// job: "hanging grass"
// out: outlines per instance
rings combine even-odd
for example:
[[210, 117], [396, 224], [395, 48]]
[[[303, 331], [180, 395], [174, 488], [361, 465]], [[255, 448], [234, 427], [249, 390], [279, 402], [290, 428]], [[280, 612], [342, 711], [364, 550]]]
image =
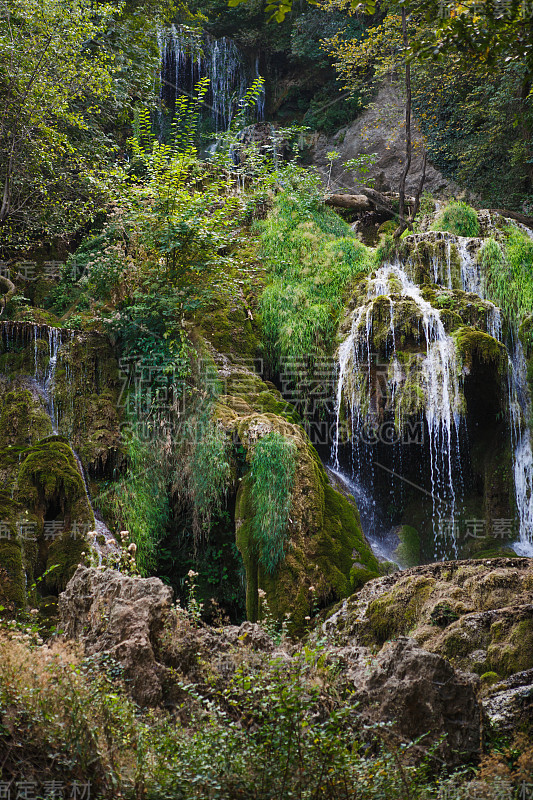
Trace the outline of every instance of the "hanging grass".
[[109, 508], [120, 529], [129, 531], [130, 538], [137, 546], [136, 561], [142, 576], [152, 575], [156, 565], [158, 545], [165, 534], [170, 515], [167, 489], [168, 483], [164, 466], [153, 442], [143, 441], [134, 433], [127, 446], [128, 469], [126, 475], [114, 484], [112, 494], [108, 497]]
[[259, 560], [263, 567], [269, 574], [273, 574], [285, 556], [285, 546], [291, 501], [296, 469], [296, 445], [278, 432], [272, 432], [264, 437], [256, 444], [251, 461], [250, 469], [252, 481], [251, 497], [254, 510], [252, 525], [252, 532], [254, 543], [258, 550]]
[[502, 309], [508, 320], [519, 321], [524, 315], [533, 312], [533, 243], [526, 234], [514, 226], [510, 226], [505, 229], [506, 238], [503, 247], [493, 238], [487, 239], [480, 250], [478, 257], [485, 277], [487, 293]]
[[185, 447], [173, 476], [173, 489], [191, 507], [195, 551], [197, 551], [202, 540], [208, 539], [212, 521], [222, 509], [224, 496], [231, 479], [231, 453], [230, 442], [221, 426], [211, 419], [211, 406], [199, 420], [197, 435]]

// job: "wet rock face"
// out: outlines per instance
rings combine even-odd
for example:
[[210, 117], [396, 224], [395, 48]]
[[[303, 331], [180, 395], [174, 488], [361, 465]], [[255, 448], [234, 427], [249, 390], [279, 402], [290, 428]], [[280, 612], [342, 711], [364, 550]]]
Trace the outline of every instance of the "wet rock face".
[[443, 759], [449, 765], [455, 766], [475, 759], [480, 754], [482, 734], [482, 714], [479, 699], [480, 682], [477, 676], [456, 670], [444, 658], [419, 648], [414, 640], [402, 637], [380, 652], [376, 658], [361, 652], [355, 664], [348, 666], [345, 677], [354, 687], [353, 701], [358, 703], [364, 721], [369, 724], [387, 722], [393, 723], [389, 734], [399, 742], [407, 743], [422, 736], [420, 743], [415, 746], [412, 755], [416, 760], [441, 738], [445, 737], [436, 752], [436, 756]]

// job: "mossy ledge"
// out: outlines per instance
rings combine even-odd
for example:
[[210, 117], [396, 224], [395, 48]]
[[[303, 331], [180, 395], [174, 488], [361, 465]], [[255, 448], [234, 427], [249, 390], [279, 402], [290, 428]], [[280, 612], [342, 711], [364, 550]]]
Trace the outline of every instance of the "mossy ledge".
[[491, 671], [503, 679], [516, 672], [533, 668], [533, 563], [530, 558], [499, 558], [442, 562], [421, 566], [374, 580], [331, 612], [324, 626], [341, 643], [359, 643], [378, 651], [386, 641], [405, 635], [412, 637], [425, 649], [446, 657], [456, 667], [482, 675]]

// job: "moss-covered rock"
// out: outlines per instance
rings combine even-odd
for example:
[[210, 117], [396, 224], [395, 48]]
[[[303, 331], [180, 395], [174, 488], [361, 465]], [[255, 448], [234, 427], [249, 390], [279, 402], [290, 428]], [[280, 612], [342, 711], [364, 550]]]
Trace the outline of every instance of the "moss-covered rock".
[[20, 388], [9, 391], [3, 396], [0, 414], [0, 449], [10, 446], [24, 447], [33, 444], [52, 433], [52, 426], [50, 418], [44, 407], [43, 400], [35, 389]]
[[457, 667], [482, 674], [491, 671], [502, 677], [533, 667], [533, 563], [529, 558], [500, 558], [490, 560], [445, 562], [422, 566], [372, 581], [331, 614], [326, 626], [341, 643], [361, 643], [378, 650], [387, 640], [403, 635], [412, 636], [425, 649], [446, 657]]
[[[365, 580], [379, 573], [378, 563], [363, 535], [356, 506], [331, 486], [316, 450], [312, 446], [293, 407], [285, 401], [274, 386], [238, 364], [228, 364], [227, 359], [218, 369], [227, 393], [220, 396], [215, 407], [215, 416], [243, 451], [245, 473], [238, 486], [235, 515], [236, 540], [246, 569], [247, 591], [247, 616], [255, 622], [260, 613], [259, 590], [266, 593], [265, 599], [272, 614], [279, 620], [289, 614], [294, 630], [301, 630], [316, 604], [324, 606], [348, 594]], [[272, 575], [261, 564], [253, 538], [253, 520], [255, 512], [251, 476], [247, 471], [257, 442], [272, 433], [280, 434], [294, 444], [296, 455], [295, 481], [292, 491], [284, 559]]]
[[236, 535], [247, 573], [247, 614], [255, 622], [259, 607], [257, 591], [263, 589], [271, 613], [279, 620], [288, 615], [295, 629], [302, 629], [315, 601], [322, 607], [344, 596], [368, 579], [379, 573], [377, 561], [363, 535], [357, 510], [354, 504], [331, 487], [317, 454], [302, 429], [274, 415], [253, 415], [235, 420], [236, 431], [247, 452], [251, 452], [256, 442], [273, 431], [278, 431], [295, 442], [297, 449], [297, 463], [295, 484], [292, 494], [286, 556], [274, 575], [268, 574], [261, 566], [254, 549], [251, 521], [255, 512], [251, 497], [251, 487], [249, 474], [242, 481], [237, 495], [236, 518]]
[[114, 468], [120, 467], [124, 459], [120, 433], [120, 427], [127, 396], [122, 392], [127, 379], [127, 370], [121, 382], [118, 362], [110, 342], [104, 335], [96, 332], [84, 332], [75, 335], [60, 348], [53, 386], [59, 433], [67, 437], [78, 454], [86, 471], [94, 477], [111, 476]]
[[463, 367], [470, 371], [476, 360], [481, 364], [490, 365], [494, 370], [496, 375], [501, 376], [505, 373], [507, 366], [507, 353], [504, 345], [485, 332], [467, 326], [463, 326], [454, 331], [454, 337], [456, 345]]
[[62, 437], [52, 435], [24, 452], [15, 487], [15, 496], [29, 512], [34, 532], [24, 546], [26, 557], [26, 573], [32, 577], [40, 576], [52, 566], [60, 565], [47, 575], [42, 588], [48, 590], [64, 588], [75, 567], [79, 563], [81, 551], [88, 549], [86, 534], [93, 528], [95, 523], [79, 464], [68, 442]]

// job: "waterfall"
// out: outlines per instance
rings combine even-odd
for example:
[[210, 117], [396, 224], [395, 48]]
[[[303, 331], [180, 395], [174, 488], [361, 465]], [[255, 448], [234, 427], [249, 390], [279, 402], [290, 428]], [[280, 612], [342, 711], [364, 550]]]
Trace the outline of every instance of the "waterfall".
[[527, 365], [521, 342], [518, 338], [510, 362], [509, 401], [511, 424], [511, 431], [514, 454], [514, 474], [515, 492], [519, 526], [519, 539], [513, 546], [518, 555], [533, 557], [533, 453], [530, 424], [531, 420], [531, 403], [527, 383]]
[[[52, 424], [53, 432], [57, 435], [59, 420], [59, 416], [54, 395], [54, 383], [59, 351], [62, 346], [75, 335], [75, 331], [39, 324], [10, 321], [3, 321], [0, 326], [2, 344], [5, 353], [22, 348], [33, 348], [33, 379], [42, 393]], [[45, 343], [45, 347], [39, 348], [39, 342]]]
[[[508, 399], [513, 459], [513, 472], [519, 531], [519, 540], [513, 545], [519, 555], [533, 556], [533, 445], [531, 431], [531, 403], [527, 381], [527, 365], [522, 346], [515, 330], [508, 358], [508, 379], [509, 395]], [[434, 282], [452, 288], [451, 264], [452, 260], [452, 248], [456, 248], [460, 269], [461, 289], [487, 300], [487, 288], [476, 255], [484, 239], [463, 237], [448, 233], [434, 232], [438, 250], [431, 255], [431, 269]], [[503, 340], [501, 310], [493, 304], [487, 315], [487, 333], [500, 342]], [[505, 221], [523, 232], [533, 240], [533, 232], [521, 223], [510, 219]], [[413, 243], [423, 242], [427, 234], [411, 235]], [[408, 258], [409, 268], [414, 269], [413, 259]], [[441, 240], [445, 242], [443, 252], [440, 244]]]
[[[259, 75], [259, 61], [255, 60], [253, 66], [247, 65], [241, 52], [233, 40], [227, 37], [216, 39], [205, 33], [200, 35], [195, 32], [180, 26], [172, 25], [169, 29], [159, 31], [158, 39], [161, 56], [161, 99], [172, 111], [178, 96], [182, 93], [193, 98], [195, 87], [202, 78], [209, 78], [209, 89], [204, 106], [208, 109], [216, 131], [228, 129], [235, 114], [238, 110], [250, 85]], [[256, 119], [263, 120], [264, 108], [264, 94], [256, 100], [255, 111]]]
[[[387, 298], [390, 316], [388, 344], [392, 351], [388, 380], [395, 406], [395, 420], [400, 429], [403, 425], [400, 392], [405, 379], [397, 357], [395, 331], [399, 327], [396, 323], [407, 300], [410, 314], [417, 318], [420, 331], [425, 341], [426, 353], [418, 361], [418, 373], [429, 443], [431, 495], [432, 499], [435, 548], [435, 557], [446, 555], [446, 543], [442, 541], [444, 519], [453, 519], [456, 501], [455, 478], [456, 465], [460, 463], [459, 444], [459, 430], [462, 401], [459, 385], [454, 341], [446, 333], [438, 310], [425, 300], [419, 287], [411, 281], [401, 265], [397, 262], [384, 265], [368, 280], [366, 300], [355, 310], [349, 335], [340, 346], [336, 403], [336, 424], [333, 448], [333, 460], [338, 470], [341, 413], [344, 402], [349, 408], [355, 447], [366, 423], [377, 423], [379, 416], [378, 402], [372, 393], [371, 376], [373, 319], [382, 298]], [[457, 556], [457, 543], [452, 535], [453, 554]]]
[[[58, 434], [60, 417], [54, 393], [55, 385], [55, 378], [60, 350], [68, 342], [72, 342], [76, 334], [76, 330], [59, 328], [51, 326], [26, 322], [2, 321], [0, 325], [0, 340], [3, 352], [7, 353], [20, 350], [26, 350], [32, 354], [32, 364], [33, 374], [28, 373], [42, 394], [48, 414], [51, 420], [53, 433]], [[71, 444], [71, 448], [83, 481], [88, 504], [94, 512], [84, 469], [81, 460]], [[104, 522], [95, 516], [97, 534], [103, 535], [106, 541], [114, 539]], [[94, 546], [101, 564], [101, 553], [116, 552], [115, 544], [105, 547]], [[38, 346], [41, 341], [44, 346]]]

